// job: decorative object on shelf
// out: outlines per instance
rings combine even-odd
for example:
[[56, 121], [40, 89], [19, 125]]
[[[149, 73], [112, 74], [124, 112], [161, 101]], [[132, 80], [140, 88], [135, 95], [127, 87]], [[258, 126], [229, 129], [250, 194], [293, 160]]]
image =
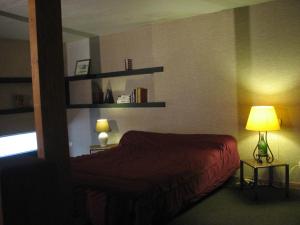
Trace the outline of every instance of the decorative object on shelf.
[[118, 104], [126, 103], [130, 103], [130, 95], [120, 95], [122, 96], [118, 96], [117, 103]]
[[143, 88], [139, 88], [141, 87], [134, 89], [132, 92], [131, 96], [130, 100], [131, 98], [131, 103], [147, 103], [148, 97], [148, 93], [147, 89]]
[[20, 108], [25, 107], [25, 96], [23, 95], [14, 95], [14, 100], [15, 106], [16, 108]]
[[132, 64], [132, 59], [126, 59], [124, 60], [125, 64], [125, 70], [132, 70], [133, 69]]
[[252, 106], [249, 115], [246, 126], [246, 130], [257, 131], [259, 132], [259, 137], [258, 142], [253, 152], [253, 156], [256, 161], [260, 163], [262, 163], [262, 159], [266, 157], [266, 162], [270, 163], [273, 162], [274, 158], [273, 154], [268, 144], [267, 137], [267, 132], [269, 131], [273, 131], [280, 130], [280, 126], [279, 121], [276, 114], [275, 108], [272, 106]]
[[93, 104], [102, 104], [103, 102], [103, 92], [101, 88], [99, 86], [97, 82], [93, 81], [92, 82], [92, 100]]
[[85, 75], [89, 74], [90, 65], [91, 63], [91, 59], [86, 59], [82, 60], [77, 60], [76, 62], [75, 71], [75, 75]]
[[103, 147], [107, 145], [108, 140], [108, 136], [107, 132], [111, 131], [110, 130], [109, 123], [108, 125], [108, 120], [106, 119], [98, 119], [96, 125], [96, 131], [99, 132], [98, 139], [101, 147]]
[[114, 98], [113, 97], [112, 90], [111, 89], [107, 89], [104, 100], [104, 103], [114, 103]]
[[33, 96], [28, 95], [24, 95], [18, 94], [13, 96], [14, 106], [17, 108], [31, 107], [33, 106], [32, 97]]

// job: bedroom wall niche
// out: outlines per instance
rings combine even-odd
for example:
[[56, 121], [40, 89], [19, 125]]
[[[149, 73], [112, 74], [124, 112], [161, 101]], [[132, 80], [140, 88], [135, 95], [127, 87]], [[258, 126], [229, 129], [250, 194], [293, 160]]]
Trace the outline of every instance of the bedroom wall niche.
[[[89, 147], [94, 141], [97, 137], [95, 130], [96, 119], [100, 117], [99, 112], [95, 110], [91, 109], [70, 109], [67, 111], [68, 121], [69, 143], [70, 149], [70, 155], [75, 156], [89, 153]], [[99, 37], [91, 37], [93, 38], [88, 38], [78, 41], [71, 42], [65, 44], [65, 60], [67, 76], [74, 76], [75, 66], [77, 60], [86, 59], [91, 59], [91, 73], [96, 73], [100, 71], [99, 46]], [[69, 82], [70, 86], [70, 103], [75, 104], [92, 103], [92, 86], [90, 80], [84, 80], [82, 81]]]
[[[0, 52], [4, 54], [0, 58], [0, 77], [31, 77], [30, 58], [29, 41], [6, 39], [0, 39]], [[34, 129], [34, 120], [33, 113], [29, 112], [29, 113], [10, 114], [4, 115], [0, 115], [0, 136], [24, 132], [33, 131]], [[32, 102], [32, 90], [31, 83], [2, 83], [0, 90], [0, 109], [9, 109], [16, 107], [15, 95], [21, 95], [26, 96], [27, 99]]]
[[[90, 37], [89, 40], [90, 57], [92, 61], [91, 64], [91, 73], [96, 74], [101, 72], [101, 64], [100, 55], [101, 57], [100, 48], [100, 36]], [[99, 110], [97, 110], [91, 109], [90, 111], [89, 109], [90, 117], [90, 129], [91, 133], [90, 140], [90, 145], [97, 144], [99, 143], [98, 138], [98, 134], [95, 130], [96, 121], [101, 118], [101, 114]], [[103, 89], [101, 90], [102, 84], [102, 83], [101, 79], [96, 79], [91, 81], [92, 85], [93, 83], [95, 84], [101, 89], [98, 91], [104, 91]], [[91, 87], [91, 92], [96, 91], [94, 90], [93, 89], [93, 85]]]

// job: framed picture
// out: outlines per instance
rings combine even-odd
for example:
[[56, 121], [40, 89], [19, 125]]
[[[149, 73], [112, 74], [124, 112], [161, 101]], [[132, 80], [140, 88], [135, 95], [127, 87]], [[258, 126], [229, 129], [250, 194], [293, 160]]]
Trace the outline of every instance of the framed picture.
[[76, 62], [75, 71], [75, 75], [85, 75], [89, 74], [90, 65], [91, 61], [91, 59], [86, 59], [82, 60], [77, 60]]

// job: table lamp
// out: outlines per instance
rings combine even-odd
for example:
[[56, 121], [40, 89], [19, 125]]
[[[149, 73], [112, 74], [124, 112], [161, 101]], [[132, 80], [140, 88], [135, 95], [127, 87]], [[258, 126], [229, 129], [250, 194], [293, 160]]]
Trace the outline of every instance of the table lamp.
[[249, 115], [246, 126], [246, 130], [257, 131], [259, 132], [259, 137], [258, 142], [253, 152], [253, 156], [256, 161], [262, 164], [262, 160], [265, 156], [266, 162], [270, 163], [273, 162], [274, 158], [273, 154], [268, 144], [267, 139], [267, 132], [269, 131], [273, 131], [280, 130], [280, 126], [276, 113], [275, 108], [272, 106], [252, 106]]
[[96, 131], [99, 132], [98, 139], [100, 143], [100, 146], [103, 147], [107, 145], [108, 137], [107, 131], [108, 133], [110, 130], [109, 123], [108, 125], [108, 120], [106, 119], [98, 119], [96, 125]]

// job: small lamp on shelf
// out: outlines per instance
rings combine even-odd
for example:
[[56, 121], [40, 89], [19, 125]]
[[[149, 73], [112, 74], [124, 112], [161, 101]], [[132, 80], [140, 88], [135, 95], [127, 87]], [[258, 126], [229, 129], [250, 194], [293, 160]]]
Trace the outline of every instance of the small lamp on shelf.
[[275, 108], [272, 106], [252, 106], [249, 115], [246, 126], [246, 130], [257, 131], [259, 132], [259, 137], [258, 142], [253, 152], [253, 156], [256, 161], [260, 163], [262, 163], [262, 158], [266, 157], [266, 162], [270, 163], [273, 162], [274, 158], [273, 154], [268, 144], [267, 137], [267, 132], [269, 131], [273, 131], [280, 130], [280, 126], [276, 113]]
[[103, 147], [107, 145], [108, 140], [108, 136], [107, 132], [111, 131], [110, 130], [109, 124], [107, 119], [98, 119], [96, 125], [96, 131], [99, 132], [98, 139], [100, 143], [100, 146]]

